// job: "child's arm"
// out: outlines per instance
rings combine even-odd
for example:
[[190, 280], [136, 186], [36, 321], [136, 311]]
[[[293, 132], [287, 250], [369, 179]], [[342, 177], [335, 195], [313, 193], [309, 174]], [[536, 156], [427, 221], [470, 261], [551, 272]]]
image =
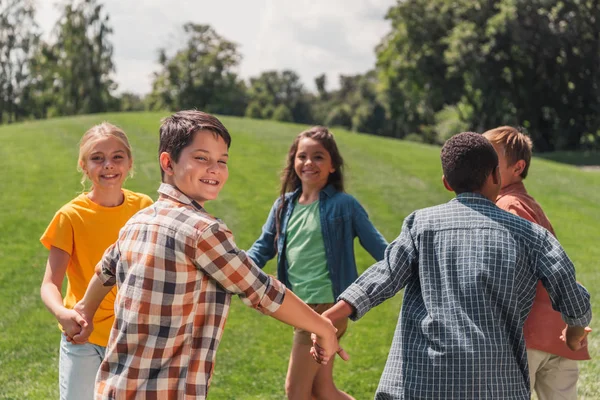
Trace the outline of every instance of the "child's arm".
[[537, 257], [534, 264], [534, 269], [537, 276], [542, 282], [550, 297], [553, 309], [561, 313], [563, 319], [568, 326], [564, 338], [568, 346], [572, 349], [579, 348], [589, 332], [586, 328], [592, 317], [590, 298], [588, 291], [576, 281], [574, 266], [557, 239], [548, 231], [544, 230], [544, 235], [537, 249]]
[[276, 230], [276, 218], [275, 218], [280, 202], [278, 199], [273, 205], [262, 229], [261, 235], [247, 252], [247, 255], [253, 260], [255, 264], [261, 268], [263, 268], [267, 262], [275, 256], [277, 251], [275, 242]]
[[105, 297], [113, 288], [114, 284], [105, 285], [96, 273], [90, 281], [86, 291], [82, 299], [74, 306], [74, 310], [79, 313], [81, 317], [85, 320], [87, 325], [78, 333], [72, 336], [67, 337], [68, 341], [78, 344], [87, 342], [88, 339], [93, 330], [93, 318], [95, 313]]
[[318, 334], [322, 341], [328, 356], [334, 355], [338, 348], [335, 328], [324, 318], [320, 316], [301, 301], [276, 279], [267, 275], [253, 263], [251, 259], [242, 251], [238, 249], [229, 230], [222, 224], [213, 224], [202, 233], [198, 241], [194, 264], [201, 270], [217, 282], [227, 292], [238, 295], [245, 304], [286, 323]]
[[80, 332], [82, 327], [86, 324], [85, 320], [75, 311], [64, 307], [62, 295], [61, 291], [62, 285], [70, 259], [70, 254], [56, 247], [52, 246], [50, 250], [45, 272], [40, 291], [41, 299], [45, 305], [58, 321], [67, 337], [72, 336]]
[[337, 352], [343, 360], [348, 360], [348, 356], [344, 350], [339, 347], [336, 334], [337, 330], [329, 319], [322, 316], [317, 313], [303, 302], [292, 292], [287, 290], [282, 305], [270, 316], [276, 319], [287, 324], [306, 331], [311, 332], [317, 336], [315, 340], [316, 344], [324, 350], [322, 357], [317, 360], [319, 363], [326, 364], [329, 359]]
[[338, 301], [343, 300], [355, 311], [350, 314], [351, 319], [356, 320], [360, 318], [371, 309], [394, 295], [403, 288], [417, 272], [418, 254], [418, 248], [413, 241], [411, 230], [414, 222], [415, 212], [405, 219], [401, 232], [397, 239], [388, 246], [385, 252], [384, 259], [371, 266], [349, 287], [339, 296]]
[[75, 343], [85, 343], [89, 337], [93, 330], [93, 317], [99, 306], [104, 298], [112, 289], [116, 282], [116, 266], [120, 256], [118, 242], [114, 242], [105, 252], [102, 258], [95, 268], [95, 274], [90, 281], [86, 291], [82, 299], [75, 305], [74, 309], [84, 318], [87, 323], [87, 327], [84, 327], [78, 335], [74, 335], [68, 338], [69, 341]]
[[388, 245], [388, 243], [381, 233], [376, 229], [370, 220], [367, 213], [357, 200], [354, 199], [355, 205], [353, 215], [353, 225], [356, 236], [358, 236], [360, 242], [363, 248], [368, 251], [375, 260], [379, 261], [383, 259], [385, 251]]

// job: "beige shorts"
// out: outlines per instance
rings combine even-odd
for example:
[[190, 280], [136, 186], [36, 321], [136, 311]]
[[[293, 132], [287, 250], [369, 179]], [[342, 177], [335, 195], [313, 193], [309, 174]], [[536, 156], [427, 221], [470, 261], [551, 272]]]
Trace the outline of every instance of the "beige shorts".
[[[293, 343], [295, 344], [312, 345], [311, 333], [298, 328], [294, 328], [294, 334]], [[344, 318], [333, 325], [338, 329], [337, 334], [338, 340], [343, 336], [347, 328], [348, 323], [348, 319]], [[333, 307], [334, 303], [326, 303], [322, 304], [308, 304], [313, 310], [320, 314]]]

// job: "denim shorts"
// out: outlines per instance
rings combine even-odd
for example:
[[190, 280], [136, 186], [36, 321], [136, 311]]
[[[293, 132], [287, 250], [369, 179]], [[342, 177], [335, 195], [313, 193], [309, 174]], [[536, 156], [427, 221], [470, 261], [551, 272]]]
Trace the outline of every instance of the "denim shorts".
[[60, 400], [88, 399], [93, 400], [96, 376], [105, 354], [105, 347], [89, 343], [83, 344], [75, 344], [69, 343], [64, 335], [61, 335], [59, 364], [59, 378]]

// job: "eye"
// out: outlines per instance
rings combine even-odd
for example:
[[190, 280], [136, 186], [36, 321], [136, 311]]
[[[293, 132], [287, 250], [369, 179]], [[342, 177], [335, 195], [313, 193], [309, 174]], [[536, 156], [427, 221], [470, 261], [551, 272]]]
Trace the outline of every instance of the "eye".
[[96, 162], [101, 161], [102, 161], [103, 158], [100, 156], [94, 156], [89, 159]]
[[206, 161], [207, 159], [206, 157], [202, 156], [198, 156], [194, 158], [197, 160], [202, 161]]
[[223, 160], [222, 160], [218, 161], [218, 162], [224, 165], [227, 165], [227, 161]]
[[297, 158], [301, 160], [303, 160], [307, 157], [303, 154], [299, 154], [301, 155], [297, 155]]

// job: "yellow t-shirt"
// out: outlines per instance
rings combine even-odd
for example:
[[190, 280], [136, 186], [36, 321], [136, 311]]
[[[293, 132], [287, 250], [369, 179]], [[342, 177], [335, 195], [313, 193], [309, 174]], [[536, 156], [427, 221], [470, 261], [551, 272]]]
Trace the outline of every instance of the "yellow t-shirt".
[[[66, 272], [68, 283], [64, 303], [65, 307], [72, 308], [83, 296], [91, 279], [95, 272], [95, 266], [101, 259], [106, 249], [117, 240], [119, 231], [132, 216], [140, 210], [153, 204], [151, 198], [146, 195], [123, 189], [124, 201], [121, 205], [114, 207], [103, 207], [93, 202], [88, 198], [86, 193], [80, 195], [62, 207], [55, 215], [40, 240], [43, 245], [49, 249], [54, 246], [70, 254], [70, 260]], [[94, 317], [94, 330], [89, 339], [90, 343], [106, 347], [114, 319], [114, 304], [116, 293], [116, 286], [105, 298], [99, 307]]]

